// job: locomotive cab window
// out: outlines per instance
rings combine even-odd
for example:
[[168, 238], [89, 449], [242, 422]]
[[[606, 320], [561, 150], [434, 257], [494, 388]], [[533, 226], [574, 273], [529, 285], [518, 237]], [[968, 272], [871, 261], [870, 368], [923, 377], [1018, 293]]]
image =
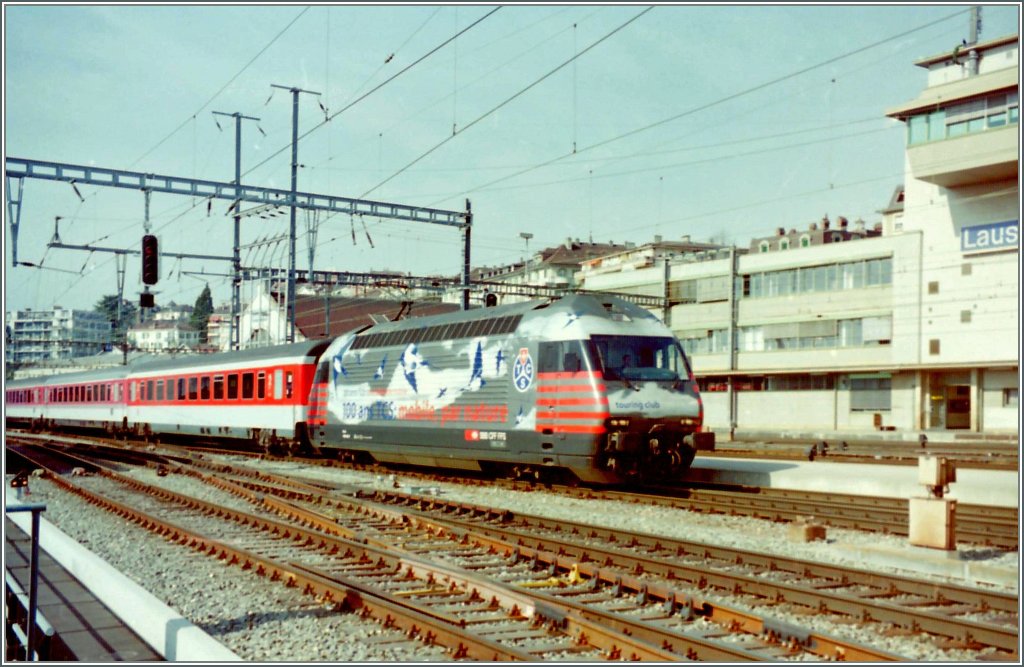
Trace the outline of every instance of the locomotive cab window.
[[593, 335], [592, 339], [604, 377], [608, 379], [666, 381], [685, 380], [689, 378], [690, 372], [685, 356], [673, 337], [621, 336]]

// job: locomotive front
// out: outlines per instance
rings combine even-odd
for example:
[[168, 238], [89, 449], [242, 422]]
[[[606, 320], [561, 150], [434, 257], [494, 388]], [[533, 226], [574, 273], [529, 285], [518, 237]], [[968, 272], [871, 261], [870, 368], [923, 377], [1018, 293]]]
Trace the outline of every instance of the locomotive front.
[[537, 396], [538, 430], [576, 434], [592, 438], [594, 471], [600, 478], [640, 481], [666, 481], [677, 478], [690, 467], [698, 448], [705, 446], [714, 434], [702, 433], [703, 405], [687, 357], [671, 331], [647, 311], [627, 302], [616, 299], [603, 301], [601, 310], [583, 309], [566, 313], [572, 324], [548, 329], [548, 337], [560, 337], [572, 331], [573, 339], [540, 342]]

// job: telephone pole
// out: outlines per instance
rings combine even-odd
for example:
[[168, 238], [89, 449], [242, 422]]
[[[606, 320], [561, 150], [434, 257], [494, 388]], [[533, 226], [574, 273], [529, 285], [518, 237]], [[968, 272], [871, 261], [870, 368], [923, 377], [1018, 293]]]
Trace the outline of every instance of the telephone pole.
[[[230, 329], [230, 349], [238, 351], [240, 343], [240, 286], [241, 282], [240, 245], [240, 238], [241, 200], [236, 199], [234, 203], [234, 235], [232, 257], [232, 295]], [[241, 167], [241, 120], [246, 119], [258, 122], [258, 118], [243, 115], [239, 112], [231, 113], [212, 111], [214, 115], [228, 116], [235, 118], [235, 177], [234, 184], [240, 187]]]
[[286, 342], [291, 343], [295, 341], [295, 289], [296, 237], [296, 205], [298, 160], [297, 159], [298, 135], [298, 93], [306, 93], [320, 96], [319, 92], [311, 91], [293, 87], [271, 84], [275, 88], [285, 89], [292, 93], [293, 108], [292, 121], [293, 128], [292, 135], [291, 190], [292, 195], [290, 209], [289, 246], [289, 267], [287, 284], [286, 303], [287, 322]]

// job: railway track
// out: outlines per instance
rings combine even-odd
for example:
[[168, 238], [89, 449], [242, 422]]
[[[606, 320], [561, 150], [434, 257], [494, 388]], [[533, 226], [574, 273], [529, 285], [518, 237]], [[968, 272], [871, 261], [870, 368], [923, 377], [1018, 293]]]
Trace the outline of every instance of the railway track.
[[[927, 631], [935, 636], [939, 645], [988, 650], [989, 659], [1012, 659], [1017, 633], [988, 622], [972, 621], [963, 614], [995, 615], [1015, 627], [1017, 597], [990, 597], [979, 591], [864, 573], [853, 576], [845, 569], [677, 541], [506, 514], [398, 492], [378, 492], [370, 499], [351, 499], [301, 481], [207, 461], [196, 462], [216, 474], [205, 473], [205, 480], [316, 529], [314, 534], [330, 533], [349, 522], [347, 540], [445, 563], [445, 567], [479, 575], [495, 566], [502, 574], [460, 583], [472, 603], [477, 596], [466, 592], [496, 585], [525, 591], [532, 603], [516, 598], [505, 614], [531, 608], [530, 621], [571, 618], [581, 621], [563, 638], [576, 644], [551, 640], [562, 652], [553, 655], [581, 657], [589, 649], [606, 658], [640, 655], [619, 637], [646, 637], [645, 647], [670, 647], [670, 658], [645, 655], [644, 659], [674, 659], [680, 656], [708, 660], [792, 659], [802, 653], [828, 659], [900, 659], [886, 653], [712, 601], [717, 591], [750, 597], [754, 608], [793, 609], [798, 614], [830, 613], [845, 622], [880, 623], [891, 633]], [[429, 571], [414, 582], [405, 600], [436, 597], [436, 581], [457, 582], [444, 567]], [[323, 578], [323, 572], [307, 565], [288, 576]], [[240, 562], [257, 562], [262, 556], [256, 549], [241, 549]], [[613, 636], [594, 643], [594, 629], [581, 622], [595, 623]], [[377, 555], [377, 578], [395, 567]], [[810, 593], [792, 580], [812, 581]], [[290, 530], [264, 523], [264, 532]], [[765, 584], [768, 576], [782, 576], [783, 582]], [[692, 645], [693, 636], [717, 642]], [[216, 555], [228, 558], [221, 539]], [[640, 625], [623, 619], [630, 616], [645, 619]], [[720, 643], [740, 652], [725, 655]], [[359, 556], [363, 568], [373, 556]], [[194, 501], [177, 497], [176, 503], [188, 505]], [[335, 513], [344, 504], [347, 519]], [[747, 574], [722, 574], [738, 568]], [[679, 590], [681, 583], [693, 588], [686, 593]], [[306, 543], [320, 538], [305, 534]], [[254, 518], [235, 519], [246, 525]], [[124, 477], [121, 484], [138, 484]], [[166, 492], [149, 489], [162, 498]], [[269, 501], [274, 495], [288, 500]], [[492, 599], [487, 608], [496, 613]]]
[[[699, 485], [662, 487], [641, 492], [607, 488], [597, 488], [496, 479], [484, 479], [455, 474], [450, 475], [406, 469], [401, 474], [431, 482], [440, 480], [465, 484], [483, 484], [516, 490], [541, 488], [545, 491], [586, 499], [616, 500], [638, 504], [672, 507], [690, 511], [750, 517], [783, 522], [810, 520], [832, 527], [862, 530], [907, 537], [909, 530], [909, 501], [904, 499], [743, 486]], [[1012, 550], [1019, 550], [1019, 509], [958, 503], [955, 512], [955, 535], [959, 542]], [[93, 439], [88, 441], [101, 452], [127, 449], [138, 455], [162, 456], [165, 463], [189, 461], [219, 454], [265, 459], [260, 453], [210, 449], [196, 453], [193, 449], [172, 445], [161, 445], [148, 452], [140, 452], [138, 447], [114, 441]], [[381, 472], [383, 468], [345, 463], [326, 459], [297, 459], [306, 464]]]
[[[408, 557], [407, 551], [367, 544], [368, 540], [331, 537], [324, 531], [312, 531], [270, 518], [263, 509], [254, 513], [215, 504], [142, 483], [117, 473], [101, 470], [95, 478], [84, 477], [75, 484], [58, 475], [52, 478], [63, 488], [173, 540], [291, 586], [301, 586], [320, 600], [379, 619], [386, 628], [402, 626], [413, 639], [446, 646], [453, 658], [500, 660], [679, 660], [683, 656], [609, 626], [608, 612], [592, 611], [589, 618], [564, 608], [551, 607], [541, 595], [509, 588], [468, 569]], [[711, 660], [766, 660], [777, 656], [779, 651], [764, 653], [693, 639], [684, 639], [689, 655]], [[507, 574], [531, 581], [541, 576], [522, 563]], [[262, 501], [251, 496], [246, 499], [262, 506]], [[643, 624], [626, 622], [626, 629]], [[771, 643], [760, 646], [767, 651]]]
[[[637, 598], [693, 610], [697, 599], [710, 617], [755, 629], [760, 633], [775, 633], [822, 648], [828, 642], [793, 626], [777, 625], [757, 614], [740, 619], [741, 613], [710, 602], [706, 591], [715, 590], [752, 597], [754, 608], [793, 608], [796, 614], [831, 614], [844, 622], [880, 623], [880, 633], [928, 632], [939, 645], [991, 650], [989, 655], [1012, 660], [1017, 647], [1017, 596], [760, 554], [535, 517], [512, 516], [505, 512], [393, 491], [375, 491], [370, 498], [375, 503], [402, 508], [403, 516], [412, 516], [460, 545], [472, 544], [528, 562], [554, 579], [560, 574], [571, 582], [583, 578], [602, 584], [621, 597], [626, 589]], [[305, 490], [288, 489], [284, 494], [313, 506], [325, 503], [349, 508], [352, 502], [311, 485]], [[250, 471], [242, 483], [266, 493], [288, 487], [294, 481]], [[833, 646], [823, 654], [833, 658], [844, 653]], [[692, 588], [687, 594], [679, 591], [681, 582]]]

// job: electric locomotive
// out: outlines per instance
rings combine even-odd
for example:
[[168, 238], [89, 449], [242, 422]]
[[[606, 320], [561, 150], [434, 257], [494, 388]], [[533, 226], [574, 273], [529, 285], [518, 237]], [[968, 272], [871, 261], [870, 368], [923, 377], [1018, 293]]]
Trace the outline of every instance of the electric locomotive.
[[649, 481], [675, 478], [690, 466], [701, 440], [714, 435], [702, 432], [703, 406], [687, 357], [670, 330], [648, 311], [617, 297], [573, 296], [378, 324], [334, 339], [320, 359], [309, 402], [307, 429], [311, 444], [319, 450], [338, 449], [349, 455], [382, 462], [476, 470], [538, 478], [567, 472], [585, 482]]

